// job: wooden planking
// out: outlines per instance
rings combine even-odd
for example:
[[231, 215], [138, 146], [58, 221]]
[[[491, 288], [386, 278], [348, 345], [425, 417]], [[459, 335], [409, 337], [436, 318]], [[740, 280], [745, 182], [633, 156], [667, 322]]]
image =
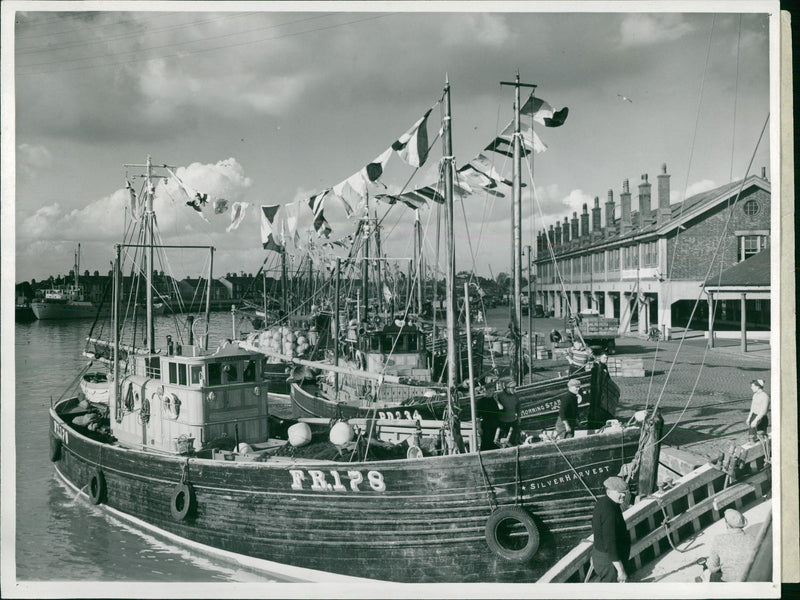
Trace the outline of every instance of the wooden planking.
[[[188, 476], [197, 494], [197, 513], [193, 521], [174, 522], [169, 515], [169, 499], [187, 463], [187, 458], [150, 455], [76, 438], [69, 445], [70, 451], [59, 465], [67, 477], [81, 487], [95, 464], [102, 464], [107, 480], [110, 505], [173, 533], [207, 544], [279, 562], [377, 578], [416, 581], [534, 581], [545, 568], [585, 536], [593, 502], [577, 479], [566, 479], [546, 490], [531, 489], [529, 483], [541, 478], [542, 472], [567, 473], [564, 459], [552, 443], [520, 448], [521, 500], [537, 518], [543, 535], [542, 548], [530, 565], [518, 565], [499, 559], [490, 552], [481, 536], [490, 508], [478, 455], [425, 459], [419, 462], [393, 461], [354, 464], [300, 461], [294, 464], [234, 463], [190, 458]], [[317, 467], [321, 470], [374, 469], [385, 473], [388, 491], [380, 495], [364, 487], [364, 493], [340, 494], [290, 491], [289, 468], [308, 470]], [[630, 431], [624, 436], [610, 434], [605, 448], [588, 456], [592, 440], [578, 439], [560, 444], [563, 453], [578, 470], [588, 469], [585, 483], [598, 492], [607, 473], [606, 462], [618, 469], [625, 457], [633, 455], [637, 441]], [[516, 448], [481, 454], [489, 481], [502, 504], [512, 504], [517, 495], [516, 465], [507, 459]], [[443, 471], [436, 466], [444, 461], [452, 465]]]

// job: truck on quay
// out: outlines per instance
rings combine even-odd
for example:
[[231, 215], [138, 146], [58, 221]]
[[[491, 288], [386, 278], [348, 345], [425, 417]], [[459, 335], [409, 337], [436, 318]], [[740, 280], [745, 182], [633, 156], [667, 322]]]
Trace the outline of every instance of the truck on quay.
[[[602, 317], [596, 309], [586, 309], [578, 313], [570, 315], [565, 319], [565, 330], [569, 340], [582, 338], [589, 347], [603, 347], [610, 353], [615, 353], [615, 341], [619, 336], [620, 322], [618, 318]], [[577, 334], [580, 329], [580, 336]]]

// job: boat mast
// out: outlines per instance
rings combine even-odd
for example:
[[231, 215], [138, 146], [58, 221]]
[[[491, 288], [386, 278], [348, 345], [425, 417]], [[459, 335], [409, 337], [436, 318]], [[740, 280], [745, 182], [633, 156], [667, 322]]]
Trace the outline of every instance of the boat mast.
[[286, 252], [285, 247], [283, 247], [280, 252], [281, 260], [281, 310], [282, 312], [281, 319], [286, 317], [289, 311], [288, 302], [287, 275]]
[[368, 319], [369, 287], [369, 266], [370, 244], [370, 239], [371, 235], [370, 226], [368, 196], [366, 200], [367, 205], [365, 215], [365, 231], [364, 240], [362, 248], [362, 286], [361, 297], [358, 303], [364, 302], [364, 319]]
[[416, 274], [417, 310], [418, 315], [421, 315], [423, 304], [423, 282], [422, 280], [424, 271], [422, 265], [422, 243], [421, 226], [419, 214], [419, 210], [415, 209], [415, 224], [414, 222], [415, 231], [414, 258]]
[[75, 255], [75, 271], [74, 275], [75, 287], [78, 288], [79, 286], [79, 279], [80, 257], [80, 244], [79, 242], [77, 251]]
[[514, 82], [500, 82], [501, 84], [515, 86], [515, 100], [514, 105], [515, 127], [513, 149], [513, 172], [512, 179], [513, 191], [512, 195], [513, 263], [513, 301], [511, 313], [511, 326], [514, 346], [513, 355], [513, 376], [518, 384], [522, 383], [523, 364], [520, 321], [521, 315], [521, 274], [522, 254], [521, 231], [522, 212], [521, 207], [521, 144], [520, 121], [520, 87], [527, 87], [535, 89], [536, 85], [521, 83], [518, 71]]
[[205, 333], [203, 339], [203, 349], [207, 351], [208, 347], [211, 301], [213, 269], [214, 247], [210, 247], [210, 256], [208, 276], [208, 283], [206, 300], [205, 315], [206, 324], [205, 329]]
[[454, 290], [455, 272], [455, 258], [453, 216], [453, 165], [450, 92], [449, 78], [447, 79], [444, 91], [444, 100], [443, 104], [445, 112], [442, 129], [444, 171], [445, 213], [446, 269], [446, 310], [448, 361], [448, 384], [447, 389], [448, 411], [452, 413], [453, 405], [453, 395], [455, 391], [456, 363], [456, 349], [455, 296]]
[[[337, 256], [335, 270], [335, 279], [333, 309], [333, 340], [334, 362], [335, 367], [339, 365], [339, 354], [340, 350], [339, 345], [340, 317], [340, 277], [341, 259]], [[339, 376], [338, 372], [334, 372], [334, 379], [335, 399], [338, 400], [339, 386]]]
[[144, 215], [145, 235], [145, 243], [147, 247], [146, 270], [146, 313], [147, 335], [147, 346], [148, 350], [151, 354], [155, 352], [154, 325], [153, 312], [153, 292], [152, 288], [153, 274], [154, 240], [154, 213], [153, 206], [154, 194], [152, 186], [152, 165], [151, 158], [148, 154], [146, 165], [146, 207]]

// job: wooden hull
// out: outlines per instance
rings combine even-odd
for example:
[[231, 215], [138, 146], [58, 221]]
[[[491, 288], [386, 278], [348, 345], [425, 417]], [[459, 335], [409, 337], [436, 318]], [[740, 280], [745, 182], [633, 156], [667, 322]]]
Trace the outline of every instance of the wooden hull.
[[[568, 394], [567, 383], [572, 378], [578, 379], [586, 392], [587, 400], [579, 405], [579, 420], [592, 428], [598, 428], [613, 416], [620, 394], [618, 388], [605, 371], [601, 376], [593, 376], [591, 372], [584, 372], [579, 375], [560, 377], [519, 387], [517, 393], [520, 397], [520, 425], [522, 430], [538, 430], [554, 427], [557, 417], [561, 398]], [[357, 405], [334, 401], [320, 394], [316, 386], [293, 384], [290, 390], [295, 415], [329, 418], [354, 418], [437, 419], [442, 418], [445, 406], [443, 401], [427, 401], [375, 408], [365, 404]], [[463, 396], [459, 399], [462, 421], [471, 418], [469, 397]]]
[[[590, 532], [594, 497], [602, 493], [602, 482], [633, 458], [639, 440], [638, 427], [577, 438], [559, 444], [543, 443], [472, 454], [427, 457], [422, 459], [340, 463], [328, 461], [306, 462], [290, 458], [271, 458], [264, 462], [244, 462], [159, 454], [126, 448], [87, 437], [70, 424], [66, 414], [77, 406], [77, 398], [60, 402], [50, 412], [51, 455], [61, 476], [81, 490], [99, 469], [106, 488], [99, 502], [181, 538], [240, 555], [338, 574], [401, 582], [534, 582]], [[484, 530], [491, 511], [491, 497], [500, 506], [520, 505], [532, 516], [541, 537], [537, 553], [526, 562], [514, 562], [496, 555], [487, 544]], [[172, 495], [182, 478], [192, 486], [195, 498], [187, 519], [177, 520], [171, 515]]]

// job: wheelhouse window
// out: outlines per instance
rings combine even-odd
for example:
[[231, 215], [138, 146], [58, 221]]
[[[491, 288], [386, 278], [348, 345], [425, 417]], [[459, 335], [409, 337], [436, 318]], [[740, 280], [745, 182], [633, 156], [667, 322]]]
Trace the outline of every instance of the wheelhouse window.
[[225, 375], [225, 381], [226, 383], [238, 381], [238, 371], [236, 363], [226, 363], [222, 368], [222, 370]]
[[220, 385], [222, 382], [222, 368], [221, 364], [217, 363], [208, 363], [208, 384], [213, 386], [214, 385]]
[[191, 365], [190, 368], [190, 381], [192, 385], [202, 384], [202, 365]]
[[254, 360], [248, 360], [245, 364], [243, 371], [243, 381], [248, 382], [255, 381], [256, 375], [256, 364]]
[[173, 362], [168, 363], [169, 380], [168, 380], [170, 384], [177, 384], [178, 380], [177, 373], [177, 364]]
[[178, 364], [178, 381], [179, 385], [187, 385], [187, 364]]

